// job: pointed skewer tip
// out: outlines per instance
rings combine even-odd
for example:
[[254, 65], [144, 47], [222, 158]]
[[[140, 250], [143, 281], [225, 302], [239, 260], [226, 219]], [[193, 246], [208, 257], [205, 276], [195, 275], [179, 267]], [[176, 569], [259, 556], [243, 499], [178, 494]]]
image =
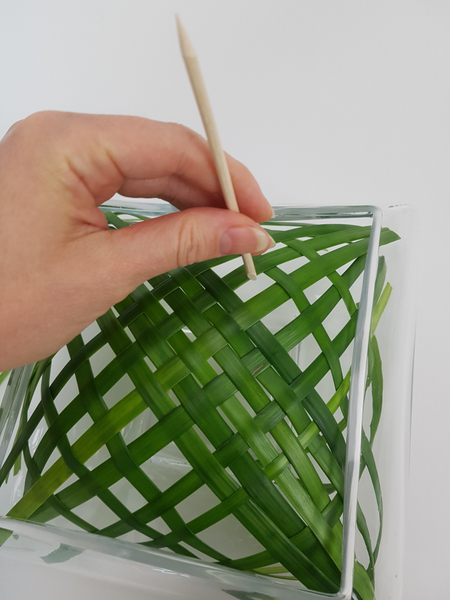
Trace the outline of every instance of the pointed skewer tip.
[[[191, 83], [204, 124], [208, 140], [212, 153], [226, 203], [229, 209], [239, 211], [235, 197], [233, 188], [215, 124], [198, 64], [196, 53], [177, 13], [175, 14], [176, 21], [181, 52], [188, 72]], [[245, 269], [249, 279], [255, 281], [257, 277], [251, 254], [243, 254]], [[226, 179], [224, 185], [222, 179]]]
[[185, 58], [196, 58], [196, 53], [178, 14], [175, 15], [178, 34], [179, 41], [182, 54]]

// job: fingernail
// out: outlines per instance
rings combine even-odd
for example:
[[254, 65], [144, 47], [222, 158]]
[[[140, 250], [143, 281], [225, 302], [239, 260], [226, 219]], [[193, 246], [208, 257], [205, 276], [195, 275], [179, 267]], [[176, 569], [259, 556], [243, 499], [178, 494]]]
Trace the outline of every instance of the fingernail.
[[273, 236], [269, 236], [271, 241], [271, 244], [269, 248], [272, 249], [276, 246], [276, 241], [271, 237]]
[[258, 252], [268, 249], [271, 237], [261, 229], [253, 227], [233, 227], [223, 232], [220, 242], [220, 251], [222, 255]]
[[257, 247], [255, 251], [258, 252], [262, 251], [268, 248], [268, 244], [270, 243], [270, 236], [267, 234], [262, 230], [254, 228], [253, 230], [257, 237], [258, 242], [257, 243]]

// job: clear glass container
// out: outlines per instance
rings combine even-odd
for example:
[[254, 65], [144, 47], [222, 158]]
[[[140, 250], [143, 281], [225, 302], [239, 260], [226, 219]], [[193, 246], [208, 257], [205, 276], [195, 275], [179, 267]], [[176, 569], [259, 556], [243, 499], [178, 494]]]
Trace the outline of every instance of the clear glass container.
[[[258, 281], [247, 281], [239, 258], [181, 269], [146, 283], [50, 360], [13, 371], [4, 387], [0, 418], [0, 575], [9, 599], [24, 598], [24, 585], [35, 583], [35, 598], [50, 600], [68, 580], [74, 597], [95, 591], [97, 596], [164, 599], [220, 598], [298, 600], [325, 598], [401, 599], [405, 498], [408, 464], [414, 330], [411, 245], [413, 212], [407, 207], [346, 206], [300, 208], [275, 206], [275, 217], [266, 225], [278, 246], [255, 260]], [[112, 227], [164, 214], [167, 205], [124, 202], [104, 205]], [[39, 583], [51, 577], [55, 583], [50, 590]], [[26, 582], [18, 580], [18, 571], [27, 572]]]

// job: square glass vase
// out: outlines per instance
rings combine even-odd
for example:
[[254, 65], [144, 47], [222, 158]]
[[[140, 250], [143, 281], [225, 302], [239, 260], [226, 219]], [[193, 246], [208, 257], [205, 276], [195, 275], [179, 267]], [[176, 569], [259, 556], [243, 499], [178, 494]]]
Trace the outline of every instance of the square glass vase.
[[[144, 283], [52, 357], [13, 371], [3, 380], [0, 420], [0, 566], [21, 564], [35, 584], [34, 599], [51, 600], [58, 586], [40, 586], [40, 581], [72, 581], [73, 598], [92, 591], [95, 580], [106, 597], [167, 599], [316, 600], [322, 598], [380, 600], [401, 599], [405, 491], [407, 484], [414, 326], [411, 286], [411, 211], [406, 207], [347, 206], [343, 207], [275, 207], [275, 217], [264, 225], [277, 246], [254, 259], [258, 281], [248, 281], [240, 257], [226, 257], [177, 269]], [[111, 201], [102, 207], [113, 229], [169, 212], [166, 204]], [[7, 597], [14, 600], [21, 583], [6, 580]]]

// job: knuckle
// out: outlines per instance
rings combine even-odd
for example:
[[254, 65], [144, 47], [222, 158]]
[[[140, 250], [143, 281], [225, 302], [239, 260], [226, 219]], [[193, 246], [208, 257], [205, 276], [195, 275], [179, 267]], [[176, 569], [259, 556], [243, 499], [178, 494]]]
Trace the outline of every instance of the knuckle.
[[40, 131], [45, 130], [49, 127], [50, 123], [54, 121], [56, 117], [56, 113], [52, 111], [40, 111], [31, 114], [25, 118], [22, 122], [23, 127], [28, 131]]
[[11, 137], [15, 134], [17, 134], [17, 132], [22, 126], [23, 121], [19, 120], [9, 127], [9, 128], [4, 136], [2, 141], [6, 140], [6, 139]]
[[198, 138], [202, 139], [202, 137], [199, 133], [183, 124], [172, 122], [167, 124], [172, 127], [174, 132], [178, 135], [180, 134], [185, 136], [189, 140]]
[[40, 138], [44, 135], [48, 134], [50, 123], [55, 119], [53, 111], [39, 111], [31, 114], [13, 124], [9, 129], [4, 139], [11, 137], [27, 139]]
[[197, 132], [184, 125], [180, 124], [172, 123], [173, 133], [178, 137], [177, 145], [179, 152], [178, 162], [174, 170], [174, 174], [182, 177], [187, 169], [189, 164], [192, 153], [207, 151], [207, 144], [205, 139]]
[[194, 263], [204, 258], [206, 244], [204, 239], [198, 230], [193, 219], [186, 218], [181, 223], [178, 234], [178, 240], [177, 263], [180, 266], [186, 266]]

